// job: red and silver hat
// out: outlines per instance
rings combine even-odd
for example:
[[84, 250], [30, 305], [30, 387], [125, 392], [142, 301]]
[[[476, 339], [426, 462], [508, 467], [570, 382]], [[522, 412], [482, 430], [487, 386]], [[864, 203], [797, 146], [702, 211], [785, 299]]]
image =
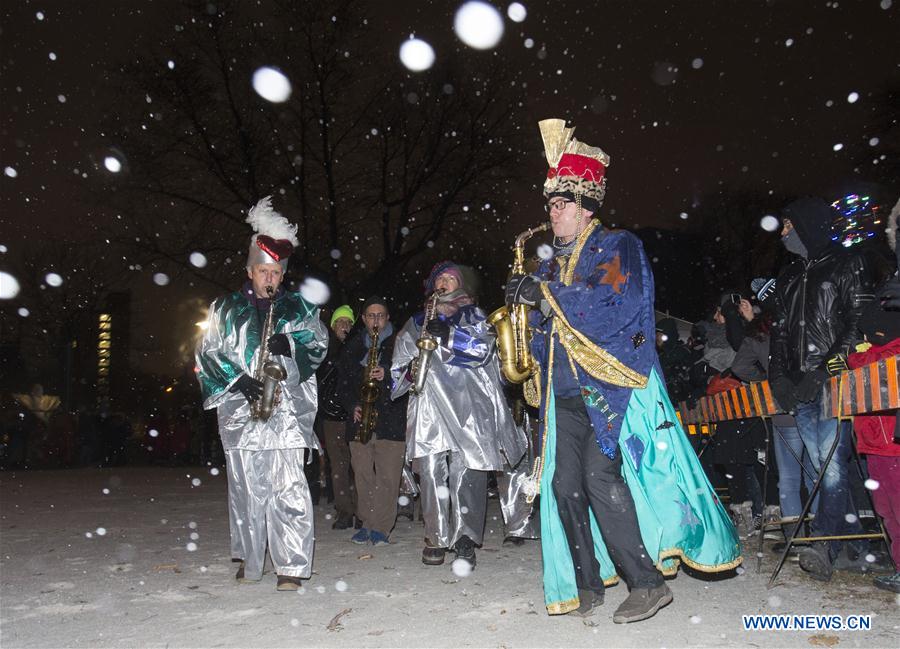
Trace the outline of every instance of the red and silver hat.
[[254, 207], [250, 208], [246, 222], [250, 224], [256, 232], [251, 239], [246, 266], [250, 268], [258, 264], [270, 264], [277, 263], [281, 265], [283, 271], [287, 271], [288, 259], [294, 249], [299, 243], [296, 236], [298, 226], [290, 223], [286, 218], [272, 208], [271, 196], [267, 196], [259, 201]]
[[604, 199], [606, 186], [605, 172], [610, 164], [610, 158], [602, 149], [584, 144], [573, 137], [575, 127], [567, 127], [564, 119], [547, 119], [539, 122], [539, 126], [549, 167], [544, 185], [544, 197], [559, 194], [569, 194], [591, 198], [596, 201], [598, 208]]

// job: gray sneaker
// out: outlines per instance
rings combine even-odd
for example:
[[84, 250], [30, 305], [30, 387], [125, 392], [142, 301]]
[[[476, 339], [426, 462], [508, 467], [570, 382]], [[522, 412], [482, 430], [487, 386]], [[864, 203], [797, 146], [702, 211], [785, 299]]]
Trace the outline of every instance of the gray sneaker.
[[647, 619], [655, 615], [659, 610], [673, 601], [673, 596], [667, 585], [665, 583], [653, 588], [633, 588], [628, 597], [616, 610], [613, 617], [613, 622], [619, 624], [639, 621]]

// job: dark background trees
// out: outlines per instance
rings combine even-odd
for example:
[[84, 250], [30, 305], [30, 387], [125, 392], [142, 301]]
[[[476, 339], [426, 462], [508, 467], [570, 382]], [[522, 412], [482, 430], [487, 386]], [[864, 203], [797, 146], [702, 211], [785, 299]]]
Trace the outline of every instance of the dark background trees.
[[[132, 262], [173, 274], [189, 270], [218, 291], [240, 282], [250, 228], [243, 223], [247, 208], [267, 194], [274, 194], [275, 207], [300, 226], [294, 273], [315, 272], [327, 278], [338, 301], [378, 290], [404, 303], [418, 299], [422, 270], [440, 258], [461, 255], [477, 263], [505, 239], [500, 215], [522, 156], [520, 87], [499, 69], [462, 55], [451, 57], [425, 76], [398, 71], [393, 52], [372, 48], [379, 35], [359, 11], [359, 1], [321, 3], [271, 2], [265, 24], [258, 23], [258, 12], [244, 13], [240, 3], [220, 3], [211, 15], [205, 3], [189, 4], [172, 38], [118, 70], [123, 92], [104, 113], [104, 137], [121, 144], [112, 154], [124, 165], [113, 183], [105, 182], [97, 201], [112, 202], [123, 218], [114, 221], [108, 236], [126, 249]], [[286, 102], [273, 105], [255, 93], [249, 81], [262, 65], [276, 65], [292, 83], [292, 94]], [[202, 268], [189, 263], [191, 252], [202, 252], [207, 262]]]

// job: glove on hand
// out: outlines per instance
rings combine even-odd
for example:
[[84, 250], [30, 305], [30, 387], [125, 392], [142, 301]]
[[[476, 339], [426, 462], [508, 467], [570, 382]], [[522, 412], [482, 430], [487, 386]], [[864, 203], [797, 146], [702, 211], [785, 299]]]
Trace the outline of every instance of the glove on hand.
[[270, 355], [278, 355], [291, 357], [291, 352], [290, 343], [286, 334], [274, 334], [267, 340], [267, 348]]
[[837, 354], [826, 361], [827, 372], [830, 376], [834, 376], [841, 373], [841, 372], [849, 369], [848, 367], [846, 358], [842, 354]]
[[440, 339], [442, 345], [446, 346], [448, 343], [450, 335], [450, 326], [446, 321], [436, 318], [429, 321], [426, 326], [427, 331], [434, 336]]
[[793, 382], [786, 377], [779, 377], [770, 382], [770, 387], [775, 398], [778, 404], [786, 413], [795, 410], [797, 403], [797, 389]]
[[821, 369], [817, 369], [806, 373], [801, 380], [797, 387], [797, 397], [798, 401], [806, 403], [814, 401], [820, 395], [824, 382], [829, 376], [827, 371]]
[[247, 374], [243, 374], [228, 391], [233, 392], [241, 392], [249, 404], [257, 401], [261, 398], [263, 391], [263, 383]]
[[524, 304], [530, 307], [535, 307], [542, 299], [542, 293], [540, 289], [540, 282], [536, 277], [529, 275], [514, 275], [509, 279], [506, 289], [506, 304]]

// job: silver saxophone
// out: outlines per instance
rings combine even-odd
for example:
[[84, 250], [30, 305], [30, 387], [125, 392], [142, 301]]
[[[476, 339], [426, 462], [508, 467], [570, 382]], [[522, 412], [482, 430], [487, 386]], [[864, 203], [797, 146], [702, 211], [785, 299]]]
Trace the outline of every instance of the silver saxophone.
[[267, 341], [273, 334], [273, 325], [274, 299], [275, 289], [271, 286], [266, 286], [266, 291], [270, 301], [270, 305], [264, 328], [260, 338], [260, 351], [253, 378], [263, 383], [263, 393], [259, 400], [251, 404], [251, 418], [257, 420], [267, 421], [275, 408], [281, 401], [281, 388], [280, 383], [288, 376], [285, 368], [279, 361], [269, 358]]

